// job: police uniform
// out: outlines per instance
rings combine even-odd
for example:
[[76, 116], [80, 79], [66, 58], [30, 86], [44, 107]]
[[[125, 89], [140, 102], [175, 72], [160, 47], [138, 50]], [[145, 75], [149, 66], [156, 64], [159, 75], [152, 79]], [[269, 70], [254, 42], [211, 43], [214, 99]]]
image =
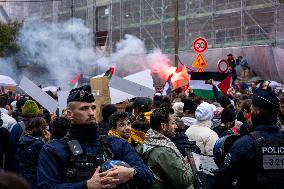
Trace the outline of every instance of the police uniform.
[[274, 93], [260, 90], [253, 95], [253, 105], [272, 113], [269, 118], [269, 114], [263, 115], [259, 115], [258, 120], [252, 120], [256, 126], [254, 131], [248, 135], [242, 137], [234, 143], [225, 158], [225, 166], [221, 169], [215, 172], [215, 188], [221, 189], [240, 188], [269, 188], [273, 189], [280, 188], [284, 188], [284, 136], [277, 124], [277, 115], [276, 113], [279, 108], [279, 99]]
[[[72, 125], [68, 136], [62, 139], [53, 140], [43, 147], [39, 157], [38, 174], [38, 188], [43, 189], [47, 189], [54, 188], [58, 189], [62, 188], [75, 189], [87, 188], [87, 180], [91, 178], [97, 167], [106, 161], [111, 159], [116, 160], [120, 160], [125, 162], [135, 169], [135, 173], [132, 182], [133, 185], [143, 188], [147, 188], [153, 184], [153, 176], [150, 170], [143, 162], [132, 147], [125, 141], [119, 138], [114, 137], [100, 138], [100, 137], [94, 125], [90, 126], [86, 126], [87, 129], [90, 129], [89, 136], [85, 136], [89, 139], [84, 141], [84, 138], [79, 136], [81, 127], [84, 128], [85, 126], [80, 125], [76, 130], [72, 130]], [[94, 99], [89, 86], [83, 86], [83, 87], [72, 90], [69, 95], [67, 102], [78, 101], [92, 103]], [[131, 186], [127, 184], [116, 187], [119, 188], [131, 188]]]

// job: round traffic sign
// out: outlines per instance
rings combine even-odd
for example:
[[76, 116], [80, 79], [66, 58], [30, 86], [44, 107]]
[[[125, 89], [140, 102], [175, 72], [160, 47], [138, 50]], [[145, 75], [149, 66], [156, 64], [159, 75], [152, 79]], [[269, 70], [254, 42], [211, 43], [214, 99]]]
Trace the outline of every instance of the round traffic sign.
[[219, 60], [217, 64], [217, 69], [218, 67], [219, 72], [224, 73], [226, 73], [227, 72], [229, 68], [229, 64], [228, 64], [227, 60], [223, 59], [221, 60]]
[[208, 47], [208, 44], [206, 40], [202, 38], [200, 38], [196, 39], [193, 43], [193, 47], [195, 51], [195, 52], [200, 53], [201, 53], [205, 52]]

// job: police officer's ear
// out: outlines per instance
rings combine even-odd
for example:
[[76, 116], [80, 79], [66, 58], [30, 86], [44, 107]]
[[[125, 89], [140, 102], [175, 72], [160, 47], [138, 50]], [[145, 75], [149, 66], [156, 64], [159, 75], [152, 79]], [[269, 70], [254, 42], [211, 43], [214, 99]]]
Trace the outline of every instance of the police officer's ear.
[[72, 120], [72, 113], [70, 109], [67, 109], [65, 113], [66, 113], [66, 117], [70, 120]]
[[65, 111], [66, 116], [69, 120], [73, 120], [72, 119], [73, 112], [72, 111], [74, 104], [72, 101], [70, 104], [69, 102]]

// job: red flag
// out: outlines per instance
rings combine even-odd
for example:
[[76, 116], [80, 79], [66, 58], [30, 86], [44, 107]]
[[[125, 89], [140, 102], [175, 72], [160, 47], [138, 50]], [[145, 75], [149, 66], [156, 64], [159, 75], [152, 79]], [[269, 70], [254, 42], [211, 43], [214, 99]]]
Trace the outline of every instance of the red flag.
[[228, 90], [231, 86], [232, 74], [229, 75], [222, 81], [217, 85], [218, 87], [224, 95], [226, 95]]

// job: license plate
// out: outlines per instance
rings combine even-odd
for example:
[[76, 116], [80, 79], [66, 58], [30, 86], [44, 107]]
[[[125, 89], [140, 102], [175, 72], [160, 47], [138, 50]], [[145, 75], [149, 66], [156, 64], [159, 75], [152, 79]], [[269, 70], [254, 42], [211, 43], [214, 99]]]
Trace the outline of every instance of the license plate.
[[284, 171], [284, 155], [263, 155], [263, 168], [266, 170], [276, 170], [283, 169]]

